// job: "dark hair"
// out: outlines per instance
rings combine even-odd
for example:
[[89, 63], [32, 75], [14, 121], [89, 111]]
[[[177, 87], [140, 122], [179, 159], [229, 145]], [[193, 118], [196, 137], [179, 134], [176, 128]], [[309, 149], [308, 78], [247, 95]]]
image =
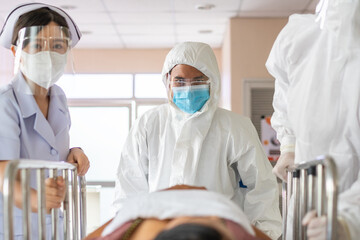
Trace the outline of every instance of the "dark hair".
[[182, 224], [168, 230], [163, 230], [165, 231], [160, 232], [154, 240], [221, 240], [222, 236], [218, 231], [213, 228], [204, 225], [191, 223], [192, 224]]
[[53, 21], [54, 22], [60, 26], [66, 27], [68, 28], [69, 27], [67, 23], [65, 18], [55, 11], [54, 11], [47, 7], [43, 7], [26, 13], [20, 16], [15, 26], [13, 31], [12, 42], [13, 45], [16, 45], [17, 40], [18, 36], [18, 32], [23, 28], [25, 27], [38, 26], [44, 26], [48, 24]]

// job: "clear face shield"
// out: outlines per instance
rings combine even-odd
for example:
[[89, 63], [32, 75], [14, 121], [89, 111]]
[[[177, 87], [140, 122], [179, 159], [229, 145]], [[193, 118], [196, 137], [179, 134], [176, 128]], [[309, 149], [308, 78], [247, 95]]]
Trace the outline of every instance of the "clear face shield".
[[[38, 85], [43, 88], [48, 89], [62, 76], [65, 71], [69, 72], [73, 72], [70, 49], [71, 43], [70, 33], [68, 28], [50, 24], [45, 26], [34, 26], [21, 29], [18, 34], [18, 38], [16, 48], [14, 70], [15, 75], [19, 70], [26, 79]], [[69, 65], [68, 69], [65, 68]]]

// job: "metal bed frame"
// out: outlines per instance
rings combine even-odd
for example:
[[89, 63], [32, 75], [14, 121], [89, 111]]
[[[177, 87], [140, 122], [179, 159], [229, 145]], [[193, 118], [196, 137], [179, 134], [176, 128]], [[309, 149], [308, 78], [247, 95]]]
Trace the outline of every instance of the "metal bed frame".
[[[283, 235], [282, 239], [285, 239], [288, 228], [287, 221], [288, 214], [293, 214], [292, 239], [295, 240], [300, 240], [307, 239], [306, 233], [306, 229], [301, 223], [303, 218], [308, 211], [316, 210], [318, 216], [326, 215], [327, 219], [326, 240], [332, 240], [336, 239], [337, 199], [338, 192], [337, 173], [335, 162], [330, 156], [319, 156], [316, 160], [299, 164], [288, 170], [287, 183], [283, 182], [282, 189], [283, 230]], [[288, 208], [291, 197], [294, 202], [294, 208], [292, 213], [288, 212]]]
[[35, 160], [16, 160], [8, 162], [5, 172], [3, 189], [4, 205], [4, 222], [5, 240], [10, 240], [14, 239], [13, 224], [13, 204], [14, 195], [13, 191], [16, 175], [21, 173], [22, 200], [23, 204], [22, 208], [23, 214], [23, 226], [24, 239], [31, 239], [31, 220], [30, 216], [31, 210], [29, 198], [30, 188], [29, 184], [30, 172], [35, 170], [36, 174], [38, 213], [38, 225], [39, 239], [46, 240], [45, 216], [46, 212], [45, 205], [45, 173], [48, 172], [51, 178], [55, 178], [62, 175], [65, 181], [66, 189], [65, 199], [62, 205], [61, 209], [51, 209], [52, 229], [52, 239], [58, 239], [60, 234], [58, 227], [59, 211], [62, 210], [64, 215], [64, 240], [70, 239], [79, 240], [85, 237], [86, 233], [86, 184], [85, 177], [77, 177], [77, 169], [75, 165], [64, 162], [59, 162]]

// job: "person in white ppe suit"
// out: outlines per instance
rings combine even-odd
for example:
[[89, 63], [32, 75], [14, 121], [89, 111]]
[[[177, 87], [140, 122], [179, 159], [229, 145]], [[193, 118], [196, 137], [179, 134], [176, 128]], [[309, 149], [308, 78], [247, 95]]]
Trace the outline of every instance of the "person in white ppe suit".
[[[360, 109], [360, 67], [360, 0], [321, 0], [317, 7], [317, 14], [297, 14], [290, 16], [289, 21], [277, 37], [266, 64], [269, 73], [275, 77], [275, 90], [273, 102], [274, 112], [271, 121], [273, 127], [281, 144], [281, 155], [273, 171], [279, 177], [285, 181], [286, 173], [286, 168], [296, 163], [313, 160], [320, 155], [327, 154], [334, 158], [338, 169], [340, 194], [340, 203], [347, 197], [346, 191], [359, 179], [360, 157], [360, 115], [358, 109]], [[308, 235], [313, 239], [322, 239], [325, 235], [325, 222], [316, 217], [314, 213], [309, 213], [304, 220], [304, 224], [308, 226]], [[347, 227], [345, 222], [353, 222], [350, 215], [343, 216], [339, 208], [339, 218], [345, 217], [345, 221], [340, 220], [339, 231]], [[350, 230], [351, 235], [347, 238], [356, 239], [360, 234], [359, 227]]]
[[[277, 239], [281, 234], [281, 218], [278, 205], [278, 189], [276, 179], [272, 172], [272, 168], [263, 150], [254, 126], [249, 119], [217, 107], [220, 93], [220, 75], [215, 56], [212, 50], [207, 44], [195, 42], [187, 42], [176, 45], [168, 54], [163, 67], [162, 74], [163, 81], [168, 91], [169, 103], [161, 105], [147, 112], [136, 121], [128, 136], [123, 149], [117, 172], [115, 208], [123, 199], [133, 195], [146, 192], [152, 192], [179, 184], [203, 186], [212, 191], [218, 192], [233, 200], [240, 206], [253, 224], [273, 239]], [[239, 188], [239, 181], [247, 188]]]

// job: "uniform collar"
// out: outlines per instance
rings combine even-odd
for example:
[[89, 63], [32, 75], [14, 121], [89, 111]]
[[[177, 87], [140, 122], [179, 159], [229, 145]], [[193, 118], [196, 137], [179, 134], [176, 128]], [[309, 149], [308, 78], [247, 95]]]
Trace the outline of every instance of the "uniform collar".
[[48, 115], [48, 119], [45, 118], [41, 112], [34, 98], [31, 90], [29, 86], [26, 82], [22, 74], [20, 73], [14, 78], [13, 84], [14, 92], [18, 102], [22, 116], [24, 119], [29, 117], [35, 115], [34, 130], [38, 132], [50, 145], [56, 149], [56, 143], [55, 136], [59, 133], [63, 131], [70, 123], [67, 112], [66, 100], [64, 94], [60, 88], [56, 86], [51, 87], [49, 91], [50, 97], [50, 102]]
[[52, 128], [55, 135], [55, 136], [69, 125], [70, 125], [70, 121], [67, 108], [65, 96], [63, 92], [58, 86], [54, 85], [54, 86], [50, 88], [50, 102], [48, 116], [48, 121]]
[[22, 115], [23, 118], [26, 118], [37, 113], [39, 109], [33, 96], [33, 94], [29, 86], [26, 82], [22, 74], [19, 72], [15, 77], [12, 83], [15, 95], [17, 99]]
[[[32, 115], [38, 113], [39, 109], [36, 102], [32, 92], [29, 86], [21, 73], [18, 73], [13, 81], [13, 86], [15, 94], [19, 104], [20, 110], [21, 108], [22, 117], [26, 118]], [[56, 106], [63, 113], [67, 112], [66, 106], [62, 103], [61, 98], [65, 96], [62, 91], [57, 87], [51, 87], [49, 91], [50, 97], [50, 104]]]

